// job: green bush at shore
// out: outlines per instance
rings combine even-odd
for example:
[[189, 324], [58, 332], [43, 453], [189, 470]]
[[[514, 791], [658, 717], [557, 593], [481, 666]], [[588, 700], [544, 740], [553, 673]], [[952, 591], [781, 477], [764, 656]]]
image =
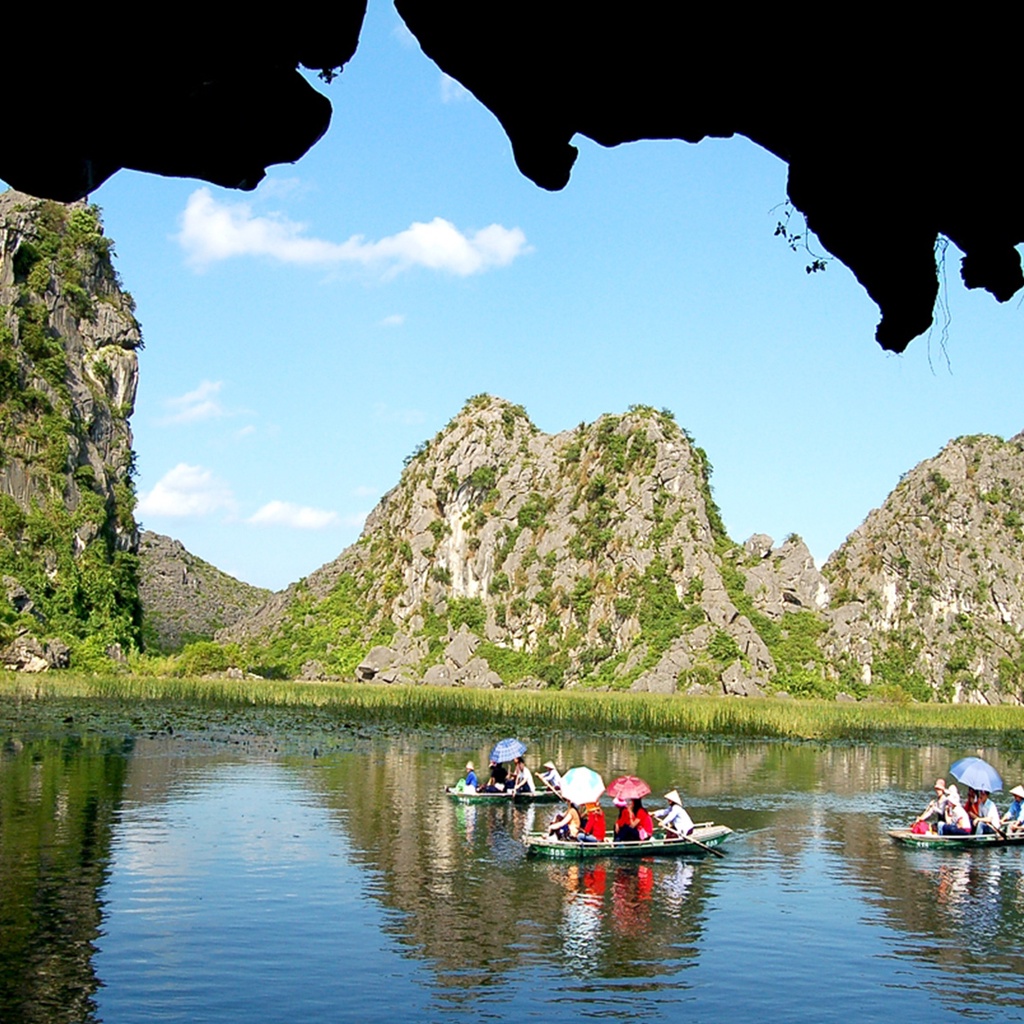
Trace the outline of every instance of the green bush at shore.
[[859, 703], [769, 699], [700, 698], [576, 691], [520, 691], [246, 680], [151, 677], [132, 675], [87, 676], [68, 672], [29, 676], [0, 672], [0, 701], [104, 700], [186, 706], [193, 712], [199, 707], [307, 708], [334, 713], [345, 720], [394, 725], [403, 728], [465, 728], [490, 730], [496, 733], [537, 732], [601, 733], [667, 739], [774, 739], [835, 742], [919, 742], [926, 739], [965, 743], [996, 742], [1006, 748], [1024, 748], [1024, 708], [1013, 706]]

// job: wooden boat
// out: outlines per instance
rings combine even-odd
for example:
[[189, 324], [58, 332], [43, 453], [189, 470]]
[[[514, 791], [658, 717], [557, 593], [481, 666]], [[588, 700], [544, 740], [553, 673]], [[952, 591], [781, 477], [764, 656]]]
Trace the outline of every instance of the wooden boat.
[[704, 822], [696, 825], [689, 838], [668, 838], [663, 835], [648, 840], [624, 842], [615, 842], [609, 839], [602, 842], [583, 842], [576, 840], [558, 840], [544, 833], [529, 833], [523, 839], [528, 855], [552, 858], [577, 860], [601, 858], [638, 858], [654, 856], [705, 856], [709, 852], [706, 848], [719, 846], [735, 833], [731, 828], [711, 822]]
[[915, 833], [908, 829], [888, 830], [888, 835], [899, 844], [915, 848], [957, 850], [1004, 846], [1017, 846], [1024, 845], [1024, 832], [1007, 834], [1003, 838], [996, 834], [943, 836], [935, 833]]
[[547, 804], [559, 802], [561, 798], [558, 794], [548, 790], [538, 790], [532, 793], [522, 790], [514, 794], [510, 791], [501, 793], [459, 791], [452, 787], [445, 787], [445, 793], [455, 802], [463, 804], [484, 805], [500, 805], [512, 803], [518, 804]]

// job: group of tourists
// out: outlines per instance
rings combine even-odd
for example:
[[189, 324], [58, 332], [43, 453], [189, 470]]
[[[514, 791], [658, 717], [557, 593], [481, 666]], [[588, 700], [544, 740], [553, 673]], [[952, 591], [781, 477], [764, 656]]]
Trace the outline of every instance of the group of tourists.
[[493, 759], [489, 761], [487, 778], [484, 784], [480, 784], [473, 761], [467, 761], [465, 777], [456, 784], [455, 791], [466, 793], [536, 793], [536, 787], [534, 778], [523, 757], [519, 756], [513, 760], [511, 770]]
[[[612, 842], [641, 842], [653, 838], [656, 825], [668, 840], [688, 837], [695, 827], [676, 788], [663, 795], [667, 806], [651, 814], [644, 806], [642, 797], [616, 798], [613, 803], [619, 810], [612, 832]], [[596, 799], [575, 803], [563, 790], [563, 778], [554, 762], [548, 760], [537, 774], [542, 789], [558, 794], [565, 802], [565, 809], [557, 814], [547, 826], [547, 834], [562, 840], [585, 842], [604, 842], [608, 839], [605, 812]], [[516, 756], [508, 767], [494, 759], [492, 753], [486, 778], [482, 781], [477, 775], [473, 760], [466, 763], [464, 777], [454, 787], [454, 792], [470, 794], [535, 794], [538, 790], [538, 784], [522, 755]]]
[[994, 834], [1000, 835], [1024, 831], [1024, 787], [1019, 785], [1010, 790], [1014, 799], [1005, 814], [1001, 815], [989, 792], [983, 789], [968, 788], [963, 799], [956, 784], [947, 785], [945, 779], [939, 777], [934, 784], [935, 796], [913, 823], [911, 831], [921, 833], [933, 831], [940, 835], [955, 836]]
[[[653, 839], [656, 819], [666, 839], [679, 839], [689, 835], [695, 826], [685, 809], [678, 791], [674, 789], [664, 795], [668, 805], [652, 815], [644, 806], [641, 796], [628, 799], [617, 798], [614, 802], [619, 812], [613, 828], [612, 842], [641, 842]], [[597, 801], [579, 804], [567, 801], [565, 810], [551, 820], [547, 828], [547, 835], [567, 841], [592, 842], [605, 842], [607, 838], [607, 827], [604, 810]]]

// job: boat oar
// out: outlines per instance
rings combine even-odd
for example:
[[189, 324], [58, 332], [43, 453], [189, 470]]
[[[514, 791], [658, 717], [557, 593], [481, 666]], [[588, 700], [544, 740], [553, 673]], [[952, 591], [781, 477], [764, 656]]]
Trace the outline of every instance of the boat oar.
[[683, 836], [676, 833], [673, 840], [666, 836], [664, 841], [681, 841], [695, 845], [720, 858], [725, 858], [725, 852], [698, 840], [689, 835]]

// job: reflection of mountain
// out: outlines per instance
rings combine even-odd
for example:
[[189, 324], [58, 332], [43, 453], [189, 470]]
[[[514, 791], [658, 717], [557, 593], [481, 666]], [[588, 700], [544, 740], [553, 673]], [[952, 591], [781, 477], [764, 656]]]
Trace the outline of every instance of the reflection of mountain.
[[393, 926], [393, 934], [437, 964], [439, 984], [457, 989], [502, 984], [505, 977], [546, 961], [581, 977], [596, 973], [605, 978], [658, 975], [679, 958], [681, 949], [694, 950], [701, 933], [706, 885], [704, 868], [667, 863], [568, 865], [526, 859], [518, 838], [525, 828], [541, 827], [553, 810], [455, 806], [440, 792], [447, 775], [438, 754], [397, 745], [365, 757], [345, 757], [322, 766], [311, 777], [327, 803], [338, 813], [360, 861], [379, 872], [379, 883], [371, 887], [385, 905], [403, 913]]
[[92, 944], [98, 933], [101, 911], [98, 896], [108, 862], [113, 820], [121, 801], [126, 762], [124, 744], [91, 737], [79, 740], [9, 743], [0, 756], [0, 948], [0, 1002], [5, 1020], [44, 1024], [94, 1020], [96, 980], [91, 964]]

